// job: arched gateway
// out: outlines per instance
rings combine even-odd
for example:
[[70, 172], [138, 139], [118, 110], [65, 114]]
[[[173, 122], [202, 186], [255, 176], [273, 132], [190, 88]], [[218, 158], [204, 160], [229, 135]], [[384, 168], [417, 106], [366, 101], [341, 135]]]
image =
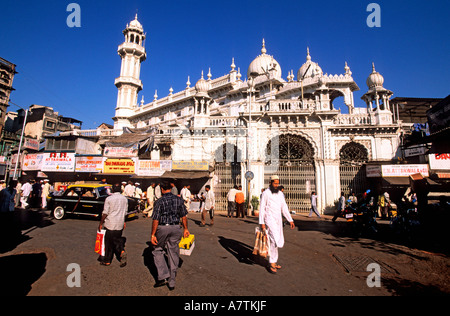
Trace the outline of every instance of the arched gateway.
[[310, 142], [302, 136], [293, 134], [283, 134], [270, 140], [267, 145], [266, 150], [268, 159], [266, 161], [264, 172], [264, 186], [267, 188], [269, 184], [271, 175], [276, 174], [280, 176], [280, 184], [284, 186], [284, 192], [289, 209], [298, 213], [310, 211], [310, 198], [311, 192], [316, 190], [315, 169], [314, 157], [315, 153], [314, 149]]
[[368, 188], [368, 184], [366, 176], [366, 170], [364, 165], [368, 160], [368, 151], [363, 145], [352, 141], [344, 145], [339, 152], [340, 163], [339, 170], [341, 191], [348, 195], [352, 192], [356, 194], [361, 194]]

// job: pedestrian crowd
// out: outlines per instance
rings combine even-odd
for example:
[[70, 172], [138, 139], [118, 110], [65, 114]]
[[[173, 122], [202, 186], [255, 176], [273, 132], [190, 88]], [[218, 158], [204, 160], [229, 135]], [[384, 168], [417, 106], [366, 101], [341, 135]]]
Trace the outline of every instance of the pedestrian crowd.
[[[210, 226], [214, 226], [215, 197], [210, 185], [206, 185], [198, 194], [192, 194], [190, 185], [184, 185], [180, 192], [173, 181], [152, 182], [146, 190], [142, 189], [140, 183], [129, 181], [112, 185], [105, 202], [100, 222], [97, 231], [105, 231], [104, 239], [105, 253], [99, 257], [100, 263], [105, 266], [110, 266], [115, 255], [119, 261], [121, 267], [125, 267], [127, 263], [127, 254], [125, 250], [125, 238], [122, 233], [126, 226], [125, 218], [128, 208], [128, 197], [139, 199], [142, 206], [141, 210], [145, 218], [152, 218], [151, 242], [152, 248], [151, 252], [157, 271], [157, 279], [154, 287], [168, 286], [171, 291], [175, 288], [175, 280], [179, 262], [179, 244], [182, 238], [187, 238], [190, 234], [188, 228], [187, 215], [189, 210], [201, 211], [201, 227], [206, 226], [206, 217], [209, 213]], [[291, 229], [296, 228], [288, 208], [279, 177], [275, 175], [271, 177], [269, 187], [262, 190], [260, 197], [258, 225], [260, 229], [267, 238], [268, 271], [274, 274], [282, 268], [278, 261], [279, 255], [278, 250], [284, 246], [283, 217], [287, 220]], [[12, 211], [18, 205], [24, 208], [29, 207], [46, 207], [48, 197], [53, 188], [48, 180], [38, 181], [30, 180], [23, 184], [11, 181], [9, 187], [0, 191], [0, 212]], [[227, 217], [245, 218], [245, 195], [241, 186], [235, 186], [229, 190], [227, 196], [228, 206]], [[337, 203], [337, 210], [333, 221], [340, 216], [348, 203], [358, 203], [358, 198], [352, 193], [347, 199], [343, 191]], [[384, 192], [378, 196], [377, 206], [381, 216], [386, 216], [391, 202], [388, 193]], [[316, 192], [312, 192], [310, 199], [311, 205], [309, 217], [315, 214], [320, 218]], [[368, 190], [361, 198], [359, 202], [375, 203], [374, 196], [370, 195]], [[404, 196], [414, 202], [414, 193], [410, 193]], [[192, 202], [199, 202], [199, 206], [193, 207]], [[101, 183], [106, 184], [106, 180], [102, 179]]]
[[[14, 195], [11, 198], [13, 202], [13, 207], [19, 207], [24, 209], [29, 208], [47, 208], [47, 200], [50, 194], [54, 189], [49, 180], [45, 179], [38, 181], [33, 179], [29, 179], [28, 181], [23, 182], [11, 180], [8, 186], [14, 190], [10, 193]], [[0, 190], [2, 190], [6, 188], [5, 180], [4, 182], [2, 179], [1, 183]]]

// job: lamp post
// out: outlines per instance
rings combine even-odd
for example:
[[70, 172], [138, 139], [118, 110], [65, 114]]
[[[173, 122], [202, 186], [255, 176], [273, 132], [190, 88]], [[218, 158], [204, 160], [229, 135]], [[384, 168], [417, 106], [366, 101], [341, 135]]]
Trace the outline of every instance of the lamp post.
[[20, 106], [10, 101], [9, 102], [25, 111], [25, 116], [22, 128], [18, 151], [17, 158], [15, 165], [13, 177], [13, 180], [17, 180], [17, 171], [18, 165], [20, 158], [20, 153], [23, 141], [24, 133], [25, 128], [28, 114], [28, 109], [24, 109]]
[[247, 81], [248, 86], [249, 100], [249, 119], [247, 127], [247, 171], [245, 175], [247, 182], [247, 215], [249, 215], [251, 210], [251, 190], [250, 183], [254, 176], [253, 172], [251, 172], [250, 167], [251, 167], [250, 150], [251, 139], [250, 135], [251, 131], [251, 120], [252, 98], [252, 93], [254, 89], [254, 79], [253, 77], [249, 77]]

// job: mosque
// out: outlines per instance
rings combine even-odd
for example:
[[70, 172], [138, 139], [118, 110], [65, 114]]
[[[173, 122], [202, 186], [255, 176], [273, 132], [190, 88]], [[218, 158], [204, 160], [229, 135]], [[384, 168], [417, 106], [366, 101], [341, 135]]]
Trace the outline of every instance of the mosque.
[[[306, 61], [299, 68], [296, 74], [290, 70], [283, 79], [281, 66], [268, 51], [264, 39], [259, 53], [247, 68], [247, 73], [243, 75], [232, 57], [229, 72], [223, 76], [214, 78], [210, 69], [205, 73], [199, 69], [199, 78], [193, 87], [188, 76], [185, 90], [176, 92], [171, 88], [168, 95], [159, 98], [157, 90], [150, 104], [138, 99], [138, 93], [144, 88], [140, 78], [140, 66], [146, 59], [145, 41], [146, 34], [136, 15], [135, 19], [128, 24], [123, 32], [125, 40], [117, 49], [122, 61], [119, 77], [114, 80], [118, 91], [114, 120], [114, 130], [151, 131], [155, 134], [155, 145], [151, 151], [151, 159], [160, 160], [207, 162], [211, 172], [209, 180], [216, 195], [217, 203], [225, 208], [226, 194], [233, 185], [237, 184], [249, 189], [251, 194], [259, 197], [261, 189], [267, 186], [271, 175], [276, 174], [280, 177], [290, 209], [297, 212], [309, 212], [311, 191], [318, 194], [318, 208], [322, 211], [337, 200], [341, 191], [361, 193], [367, 188], [365, 163], [370, 162], [391, 161], [398, 153], [401, 124], [389, 102], [393, 92], [383, 87], [384, 79], [373, 64], [366, 82], [367, 91], [362, 97], [362, 107], [356, 107], [353, 92], [360, 90], [346, 61], [343, 74], [326, 74], [306, 49]], [[334, 104], [339, 101], [349, 109], [344, 113]]]

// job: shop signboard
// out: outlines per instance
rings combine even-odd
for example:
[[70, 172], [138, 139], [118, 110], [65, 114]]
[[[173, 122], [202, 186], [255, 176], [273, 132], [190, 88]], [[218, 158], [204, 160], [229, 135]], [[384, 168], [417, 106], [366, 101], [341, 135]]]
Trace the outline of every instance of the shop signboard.
[[75, 153], [57, 152], [53, 153], [43, 153], [43, 155], [41, 171], [48, 172], [48, 171], [53, 172], [73, 172], [75, 169]]
[[87, 172], [91, 173], [102, 172], [103, 170], [103, 157], [99, 156], [83, 156], [81, 157], [76, 157], [75, 164], [75, 171], [78, 172]]
[[382, 176], [381, 165], [366, 165], [366, 177], [380, 177]]
[[138, 162], [138, 168], [136, 174], [139, 176], [159, 176], [163, 175], [165, 171], [171, 171], [172, 169], [172, 161], [170, 160], [141, 160], [141, 158]]
[[133, 157], [137, 157], [138, 153], [138, 146], [139, 145], [135, 144], [129, 147], [118, 147], [106, 146], [104, 152], [104, 156], [107, 157], [115, 157], [120, 158]]
[[421, 173], [424, 177], [428, 177], [429, 176], [428, 165], [426, 164], [417, 164], [413, 165], [409, 164], [404, 164], [406, 165], [382, 165], [382, 176], [385, 177], [407, 177], [413, 174]]
[[25, 154], [23, 158], [22, 169], [22, 170], [27, 171], [32, 171], [41, 170], [42, 165], [43, 157], [44, 154], [38, 154], [34, 153], [36, 154]]
[[104, 158], [103, 167], [103, 173], [112, 174], [135, 174], [136, 159], [130, 159], [132, 158], [126, 159]]
[[450, 170], [450, 153], [443, 153], [439, 154], [431, 154], [429, 155], [429, 159], [430, 169], [435, 170]]
[[208, 171], [209, 169], [209, 165], [207, 161], [173, 161], [172, 164], [172, 169], [175, 170], [183, 170]]

